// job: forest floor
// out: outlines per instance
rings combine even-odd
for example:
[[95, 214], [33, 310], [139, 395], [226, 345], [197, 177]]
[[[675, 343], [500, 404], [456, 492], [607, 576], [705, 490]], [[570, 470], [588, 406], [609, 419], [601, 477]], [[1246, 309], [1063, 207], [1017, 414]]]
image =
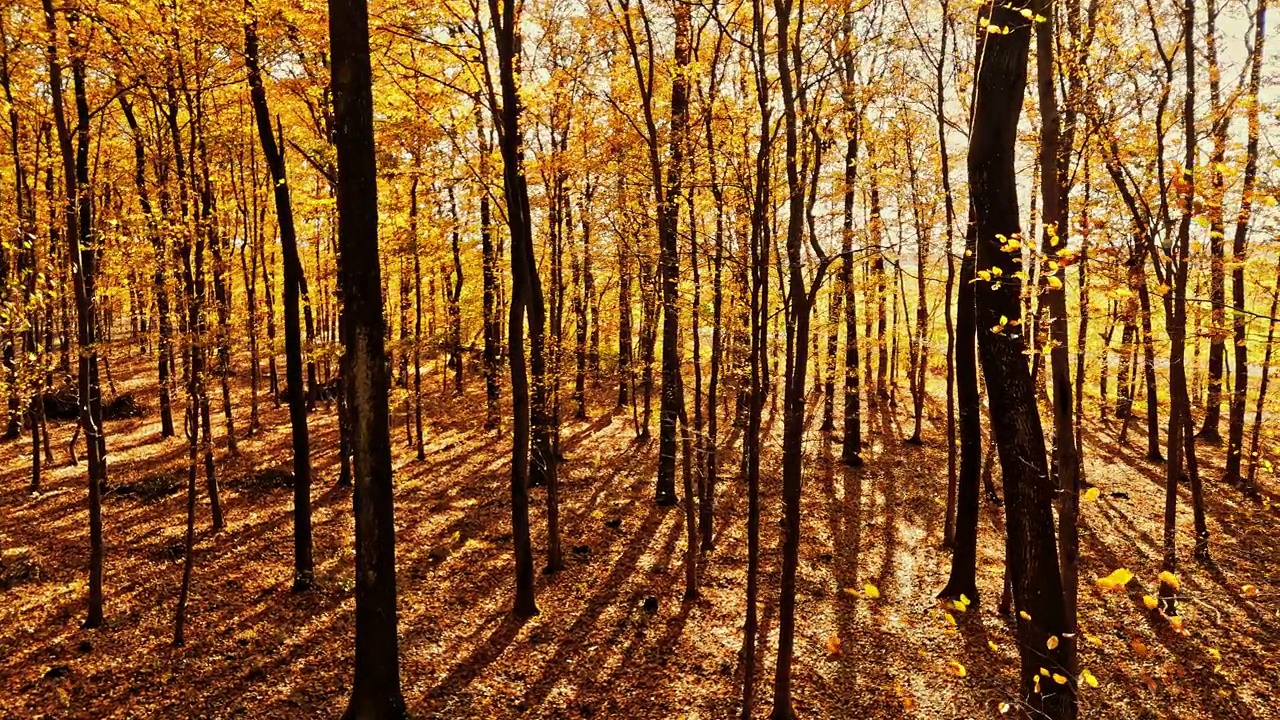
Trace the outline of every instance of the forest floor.
[[[88, 555], [85, 469], [65, 464], [72, 423], [53, 424], [56, 460], [38, 493], [29, 493], [29, 441], [0, 444], [0, 531], [7, 589], [0, 589], [0, 718], [335, 718], [342, 712], [349, 689], [354, 628], [351, 492], [336, 486], [336, 412], [323, 404], [310, 416], [317, 589], [292, 594], [291, 490], [252, 480], [257, 470], [287, 466], [290, 455], [287, 410], [262, 397], [262, 432], [247, 438], [248, 374], [235, 378], [239, 457], [228, 458], [214, 392], [218, 468], [228, 527], [214, 534], [202, 490], [186, 647], [170, 645], [181, 567], [186, 478], [160, 477], [185, 468], [185, 438], [160, 439], [153, 366], [115, 345], [113, 373], [119, 390], [137, 392], [147, 411], [143, 418], [107, 423], [112, 491], [105, 496], [106, 627], [83, 631]], [[483, 386], [472, 374], [464, 398], [452, 397], [429, 375], [425, 462], [404, 445], [403, 410], [394, 411], [398, 575], [403, 691], [413, 718], [730, 718], [741, 700], [746, 495], [736, 470], [737, 429], [726, 432], [716, 515], [716, 548], [701, 565], [702, 598], [682, 602], [685, 535], [682, 507], [657, 508], [652, 501], [657, 442], [637, 444], [630, 413], [613, 414], [613, 394], [602, 387], [591, 396], [590, 419], [563, 426], [561, 524], [568, 567], [538, 580], [539, 615], [523, 624], [509, 615], [512, 593], [507, 429], [483, 430]], [[1017, 653], [1009, 623], [995, 612], [1003, 580], [1003, 509], [983, 499], [979, 562], [980, 607], [946, 614], [933, 598], [948, 576], [949, 554], [941, 548], [947, 472], [944, 403], [930, 404], [923, 447], [904, 445], [911, 413], [905, 390], [896, 408], [884, 402], [866, 412], [866, 467], [852, 471], [839, 465], [839, 436], [821, 433], [811, 412], [806, 460], [794, 675], [795, 705], [802, 718], [999, 718], [1001, 703], [1016, 703]], [[1178, 534], [1183, 632], [1143, 603], [1160, 571], [1164, 468], [1145, 462], [1140, 421], [1121, 446], [1117, 426], [1091, 411], [1085, 438], [1086, 473], [1101, 495], [1082, 509], [1080, 620], [1082, 664], [1100, 684], [1082, 689], [1083, 718], [1280, 718], [1280, 514], [1219, 482], [1221, 449], [1205, 446], [1201, 454], [1214, 565], [1193, 563], [1189, 490], [1181, 492]], [[762, 576], [756, 715], [764, 717], [772, 697], [780, 549], [780, 414], [769, 408], [763, 469]], [[545, 546], [544, 490], [534, 489], [532, 517], [536, 557]], [[1093, 580], [1123, 566], [1137, 575], [1125, 590], [1103, 593]]]

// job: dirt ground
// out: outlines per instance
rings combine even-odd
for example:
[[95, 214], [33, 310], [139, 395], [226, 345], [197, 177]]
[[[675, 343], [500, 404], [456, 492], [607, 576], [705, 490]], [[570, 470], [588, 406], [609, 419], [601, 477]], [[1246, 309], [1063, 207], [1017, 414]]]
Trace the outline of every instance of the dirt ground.
[[[107, 424], [111, 490], [104, 499], [107, 627], [83, 631], [88, 555], [85, 469], [66, 465], [71, 424], [53, 424], [55, 460], [39, 493], [29, 493], [29, 440], [0, 444], [0, 531], [7, 589], [0, 589], [0, 718], [331, 718], [340, 715], [350, 688], [354, 625], [351, 495], [336, 485], [337, 412], [322, 404], [311, 416], [317, 589], [292, 594], [291, 490], [280, 484], [254, 482], [255, 473], [290, 462], [287, 410], [262, 397], [262, 432], [248, 437], [248, 372], [235, 379], [239, 457], [229, 458], [221, 427], [214, 429], [227, 528], [214, 534], [202, 493], [186, 647], [170, 646], [181, 567], [185, 484], [156, 476], [185, 468], [185, 439], [160, 439], [153, 367], [119, 345], [112, 352], [116, 389], [139, 395], [145, 416]], [[510, 544], [508, 433], [483, 429], [483, 386], [473, 373], [464, 398], [449, 397], [434, 370], [428, 377], [427, 459], [419, 463], [404, 442], [403, 407], [395, 407], [397, 548], [403, 692], [414, 718], [730, 718], [738, 706], [743, 672], [738, 658], [745, 607], [745, 489], [737, 473], [738, 430], [727, 428], [716, 511], [716, 549], [701, 563], [702, 598], [682, 602], [685, 534], [682, 507], [658, 508], [651, 502], [657, 443], [637, 444], [630, 413], [615, 414], [608, 387], [592, 392], [589, 419], [564, 424], [561, 524], [568, 568], [538, 581], [539, 616], [521, 624], [508, 615], [514, 582]], [[946, 614], [933, 599], [946, 580], [950, 556], [941, 548], [947, 467], [941, 382], [936, 382], [923, 447], [906, 446], [910, 402], [866, 410], [867, 466], [853, 471], [838, 464], [839, 440], [810, 427], [807, 437], [794, 687], [797, 710], [803, 718], [1000, 718], [1002, 703], [1016, 703], [1017, 655], [1010, 624], [995, 613], [1003, 572], [1002, 508], [983, 500], [979, 563], [980, 607]], [[1089, 403], [1084, 467], [1100, 498], [1083, 506], [1081, 522], [1080, 663], [1099, 683], [1082, 689], [1082, 718], [1277, 718], [1280, 646], [1280, 513], [1220, 482], [1221, 448], [1205, 447], [1201, 453], [1214, 564], [1193, 563], [1189, 490], [1180, 493], [1179, 540], [1183, 633], [1144, 603], [1160, 569], [1164, 468], [1145, 462], [1140, 421], [1120, 446], [1117, 425], [1102, 421]], [[780, 414], [767, 409], [757, 716], [764, 716], [771, 700], [780, 555]], [[1120, 567], [1136, 573], [1128, 589], [1104, 593], [1093, 581]], [[533, 490], [534, 552], [545, 547], [544, 491]]]

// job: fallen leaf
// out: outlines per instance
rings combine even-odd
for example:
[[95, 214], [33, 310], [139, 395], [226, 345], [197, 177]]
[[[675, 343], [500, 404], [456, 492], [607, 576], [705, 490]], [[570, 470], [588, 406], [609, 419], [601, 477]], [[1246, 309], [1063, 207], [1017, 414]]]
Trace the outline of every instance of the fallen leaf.
[[1132, 572], [1124, 568], [1120, 568], [1115, 570], [1106, 577], [1096, 579], [1096, 584], [1105, 591], [1120, 589], [1127, 585], [1131, 581], [1134, 576]]

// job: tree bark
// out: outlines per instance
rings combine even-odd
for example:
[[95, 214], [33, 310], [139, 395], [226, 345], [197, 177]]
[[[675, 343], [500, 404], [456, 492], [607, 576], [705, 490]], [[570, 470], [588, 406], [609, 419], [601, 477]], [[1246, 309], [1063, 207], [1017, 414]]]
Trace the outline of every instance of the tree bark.
[[344, 719], [352, 720], [404, 718], [406, 714], [399, 681], [393, 482], [388, 396], [391, 370], [385, 346], [386, 335], [378, 245], [378, 207], [368, 18], [366, 0], [329, 0], [335, 136], [338, 175], [337, 200], [338, 282], [343, 303], [342, 320], [345, 344], [342, 370], [352, 426], [356, 573], [356, 635], [354, 683]]
[[1028, 700], [1029, 712], [1057, 720], [1076, 717], [1076, 701], [1073, 682], [1040, 684], [1040, 667], [1065, 675], [1071, 672], [1064, 646], [1048, 641], [1068, 631], [1055, 538], [1052, 502], [1055, 490], [1048, 471], [1044, 441], [1033, 380], [1025, 359], [1018, 272], [1021, 252], [1007, 241], [1020, 235], [1014, 153], [1027, 71], [1028, 48], [1033, 22], [1018, 13], [1026, 5], [988, 5], [980, 9], [980, 18], [1009, 32], [978, 32], [975, 88], [968, 163], [977, 245], [975, 294], [979, 349], [988, 391], [994, 433], [1000, 456], [1008, 510], [1007, 557], [1018, 620], [1018, 642], [1021, 652], [1021, 695]]
[[[293, 497], [295, 565], [293, 587], [296, 592], [311, 588], [314, 574], [310, 498], [311, 477], [309, 436], [306, 417], [307, 399], [304, 390], [301, 328], [299, 322], [302, 265], [299, 257], [290, 192], [283, 152], [272, 132], [270, 115], [258, 61], [257, 18], [245, 25], [245, 59], [256, 126], [264, 157], [271, 175], [284, 267], [284, 307], [286, 358], [286, 375], [293, 456], [294, 492]], [[252, 11], [251, 3], [246, 9]]]

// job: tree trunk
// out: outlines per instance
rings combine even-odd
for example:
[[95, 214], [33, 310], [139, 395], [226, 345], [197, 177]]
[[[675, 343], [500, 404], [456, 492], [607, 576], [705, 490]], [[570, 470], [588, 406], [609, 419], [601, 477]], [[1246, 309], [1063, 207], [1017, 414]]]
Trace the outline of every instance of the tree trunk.
[[[258, 41], [255, 18], [245, 25], [246, 65], [258, 136], [271, 177], [284, 265], [284, 307], [286, 358], [286, 375], [293, 456], [294, 491], [293, 496], [295, 566], [293, 587], [296, 592], [309, 589], [313, 583], [314, 567], [312, 552], [310, 493], [311, 479], [309, 434], [306, 421], [307, 401], [304, 391], [301, 329], [299, 325], [300, 293], [303, 280], [283, 151], [272, 132], [270, 116], [258, 62]], [[253, 11], [251, 4], [246, 9]]]
[[1011, 30], [1008, 34], [979, 32], [976, 66], [983, 68], [976, 81], [968, 163], [977, 245], [975, 293], [979, 349], [989, 397], [993, 429], [999, 451], [1007, 505], [1008, 536], [1006, 550], [1018, 620], [1018, 641], [1021, 651], [1021, 695], [1028, 700], [1029, 712], [1056, 720], [1075, 718], [1076, 701], [1073, 683], [1041, 685], [1040, 667], [1066, 676], [1070, 671], [1065, 647], [1048, 641], [1070, 629], [1064, 606], [1052, 507], [1055, 489], [1049, 474], [1033, 379], [1026, 362], [1020, 296], [1021, 283], [1016, 278], [1022, 252], [1008, 246], [1007, 239], [1020, 236], [1014, 153], [1026, 75], [1032, 21], [1019, 14], [1020, 7], [986, 4], [979, 13], [993, 25]]
[[[1241, 452], [1243, 441], [1249, 370], [1246, 332], [1247, 328], [1245, 274], [1246, 247], [1252, 211], [1253, 197], [1258, 167], [1260, 125], [1257, 99], [1261, 84], [1262, 61], [1264, 49], [1267, 0], [1258, 0], [1254, 21], [1254, 39], [1251, 57], [1247, 109], [1248, 131], [1241, 203], [1237, 217], [1232, 248], [1232, 291], [1234, 358], [1234, 385], [1230, 403], [1228, 448], [1224, 478], [1230, 482], [1239, 482], [1241, 478]], [[1257, 489], [1254, 483], [1254, 468], [1255, 448], [1251, 460], [1249, 476], [1243, 486], [1247, 495], [1256, 495]]]
[[495, 34], [502, 106], [494, 106], [504, 169], [504, 190], [511, 241], [512, 294], [510, 299], [509, 344], [513, 409], [513, 449], [511, 477], [513, 538], [516, 570], [516, 592], [513, 614], [519, 618], [530, 618], [538, 613], [534, 595], [534, 573], [528, 514], [530, 427], [529, 388], [524, 345], [524, 322], [525, 310], [533, 291], [531, 285], [537, 269], [530, 264], [533, 258], [531, 219], [523, 160], [523, 136], [520, 124], [522, 109], [516, 83], [521, 40], [516, 25], [515, 0], [487, 0]]
[[372, 88], [367, 8], [365, 0], [329, 0], [335, 135], [338, 173], [337, 200], [338, 280], [343, 305], [344, 347], [342, 376], [350, 381], [345, 383], [352, 428], [356, 573], [356, 636], [354, 681], [344, 720], [406, 718], [399, 677], [396, 596], [395, 536], [392, 465], [388, 397], [391, 370], [385, 347], [386, 335], [378, 245], [378, 212]]
[[96, 288], [98, 252], [93, 223], [93, 204], [89, 179], [89, 135], [90, 113], [85, 86], [86, 60], [75, 34], [80, 18], [74, 10], [66, 11], [76, 120], [74, 152], [72, 144], [72, 130], [66, 117], [63, 95], [62, 67], [58, 55], [56, 12], [51, 0], [42, 0], [47, 36], [46, 55], [57, 136], [65, 184], [65, 222], [77, 315], [77, 337], [79, 348], [78, 379], [78, 399], [80, 407], [80, 424], [85, 433], [87, 446], [90, 553], [88, 611], [83, 627], [96, 628], [103, 623], [103, 552], [101, 494], [107, 482], [106, 451], [98, 373], [97, 320]]

